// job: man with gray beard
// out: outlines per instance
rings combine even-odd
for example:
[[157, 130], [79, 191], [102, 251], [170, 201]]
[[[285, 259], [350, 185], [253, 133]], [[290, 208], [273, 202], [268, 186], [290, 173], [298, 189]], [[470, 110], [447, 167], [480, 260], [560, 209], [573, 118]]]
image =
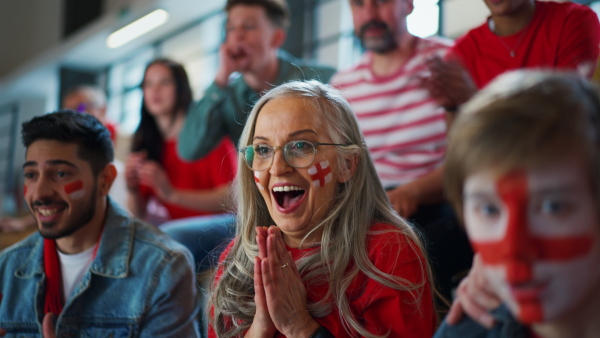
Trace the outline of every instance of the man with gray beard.
[[429, 251], [439, 287], [445, 295], [449, 295], [451, 286], [450, 279], [456, 272], [468, 268], [472, 254], [465, 235], [459, 228], [450, 208], [444, 201], [442, 185], [442, 167], [446, 144], [446, 113], [429, 94], [428, 90], [421, 85], [426, 69], [426, 60], [434, 56], [444, 56], [451, 45], [448, 41], [431, 38], [424, 39], [412, 35], [407, 29], [407, 17], [413, 10], [413, 0], [349, 0], [353, 17], [355, 32], [366, 52], [358, 64], [347, 70], [339, 72], [332, 78], [331, 83], [342, 91], [353, 107], [382, 184], [387, 190], [391, 203], [401, 216], [414, 221], [423, 229], [427, 237]]

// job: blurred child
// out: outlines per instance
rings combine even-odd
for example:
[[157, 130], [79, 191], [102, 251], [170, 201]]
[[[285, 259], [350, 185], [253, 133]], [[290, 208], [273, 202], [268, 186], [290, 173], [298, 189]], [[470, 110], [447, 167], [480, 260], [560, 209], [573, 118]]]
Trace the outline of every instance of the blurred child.
[[452, 327], [444, 322], [435, 337], [593, 337], [600, 333], [600, 322], [596, 319], [600, 309], [600, 130], [600, 95], [588, 82], [573, 75], [521, 71], [503, 75], [474, 97], [462, 110], [451, 132], [446, 161], [446, 192], [463, 220], [473, 248], [481, 257], [480, 269], [493, 291], [502, 301], [502, 306], [492, 313], [497, 324], [487, 330], [468, 317]]

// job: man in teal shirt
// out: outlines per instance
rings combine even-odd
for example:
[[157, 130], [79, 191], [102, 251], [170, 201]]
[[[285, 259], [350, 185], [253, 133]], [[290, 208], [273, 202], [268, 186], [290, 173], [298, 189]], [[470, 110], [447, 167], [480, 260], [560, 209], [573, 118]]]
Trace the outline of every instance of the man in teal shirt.
[[220, 142], [223, 137], [228, 136], [237, 144], [249, 112], [262, 93], [276, 86], [289, 81], [314, 79], [327, 83], [335, 71], [333, 68], [308, 64], [293, 57], [280, 49], [286, 38], [285, 30], [289, 24], [289, 11], [284, 0], [228, 0], [225, 9], [228, 15], [226, 26], [226, 38], [220, 49], [220, 63], [214, 83], [207, 89], [203, 98], [191, 108], [179, 137], [178, 148], [179, 155], [186, 160], [194, 160], [205, 156]]

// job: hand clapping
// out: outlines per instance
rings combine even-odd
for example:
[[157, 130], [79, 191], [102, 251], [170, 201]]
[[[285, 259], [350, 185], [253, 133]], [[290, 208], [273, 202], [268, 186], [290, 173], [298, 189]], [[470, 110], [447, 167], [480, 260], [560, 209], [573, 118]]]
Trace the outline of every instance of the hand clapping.
[[320, 326], [309, 314], [306, 305], [306, 290], [294, 261], [286, 249], [281, 232], [277, 227], [272, 226], [268, 229], [260, 227], [256, 228], [256, 238], [260, 254], [255, 259], [254, 274], [256, 314], [247, 336], [267, 336], [272, 337], [277, 330], [289, 337], [300, 336], [308, 336]]

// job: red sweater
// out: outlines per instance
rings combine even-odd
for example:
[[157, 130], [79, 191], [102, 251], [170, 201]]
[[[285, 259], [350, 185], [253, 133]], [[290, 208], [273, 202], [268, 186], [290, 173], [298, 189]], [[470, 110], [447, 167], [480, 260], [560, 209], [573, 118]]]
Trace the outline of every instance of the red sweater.
[[[420, 302], [416, 305], [411, 304], [412, 298], [409, 292], [396, 290], [382, 285], [359, 272], [345, 293], [350, 301], [351, 311], [369, 331], [378, 334], [383, 334], [389, 331], [389, 337], [432, 337], [436, 327], [436, 318], [430, 288], [430, 281], [426, 281], [424, 285], [416, 291], [421, 292]], [[396, 228], [385, 224], [376, 224], [370, 230], [385, 233], [368, 235], [367, 240], [368, 255], [372, 263], [382, 271], [405, 279], [413, 283], [420, 283], [424, 278], [420, 265], [424, 264], [423, 257], [407, 247], [409, 241], [403, 234], [386, 232]], [[338, 310], [335, 306], [329, 315], [315, 319], [320, 325], [325, 327], [336, 337], [351, 337], [344, 329]], [[327, 290], [327, 285], [304, 284], [307, 288], [307, 302], [315, 302], [323, 297]], [[304, 255], [316, 253], [320, 248], [300, 249], [288, 248], [295, 261]], [[225, 260], [233, 245], [233, 240], [222, 254], [220, 263]], [[222, 269], [221, 263], [215, 279], [216, 284], [222, 273]], [[209, 337], [216, 337], [213, 327], [209, 325]], [[277, 333], [275, 337], [285, 337], [281, 334]]]
[[[589, 79], [593, 75], [599, 55], [600, 27], [597, 16], [592, 10], [585, 6], [570, 2], [564, 3], [535, 1], [535, 14], [530, 23], [520, 31], [513, 35], [504, 37], [497, 36], [490, 30], [487, 22], [480, 26], [470, 31], [464, 36], [458, 39], [451, 52], [461, 60], [470, 73], [479, 89], [483, 87], [498, 75], [509, 70], [524, 68], [543, 68], [567, 70], [575, 70]], [[514, 51], [514, 57], [511, 57], [509, 49]]]
[[[172, 186], [177, 189], [190, 190], [200, 190], [216, 188], [224, 185], [232, 181], [235, 175], [236, 167], [236, 152], [232, 143], [228, 138], [224, 138], [222, 142], [205, 157], [195, 161], [190, 162], [186, 162], [179, 157], [177, 153], [177, 142], [173, 140], [164, 143], [163, 158], [161, 164], [165, 170]], [[184, 208], [161, 201], [168, 211], [171, 220], [189, 217], [213, 214], [212, 212], [202, 212]], [[140, 186], [140, 192], [143, 197], [147, 198], [151, 196], [155, 196], [153, 189], [146, 186]]]

